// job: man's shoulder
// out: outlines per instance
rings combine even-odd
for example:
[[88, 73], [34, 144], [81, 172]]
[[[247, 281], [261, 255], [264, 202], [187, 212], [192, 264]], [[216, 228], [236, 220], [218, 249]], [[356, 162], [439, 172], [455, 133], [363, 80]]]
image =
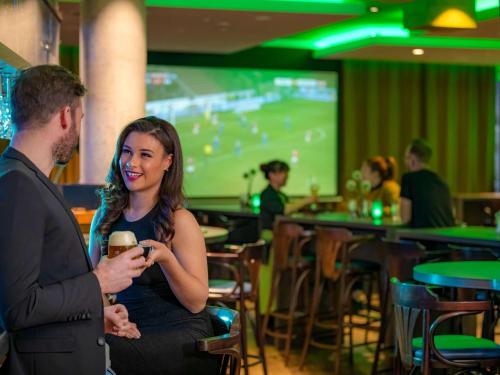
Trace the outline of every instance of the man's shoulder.
[[29, 180], [33, 180], [34, 176], [33, 172], [29, 169], [20, 161], [15, 159], [7, 158], [0, 156], [0, 179], [18, 180], [23, 180], [27, 179]]

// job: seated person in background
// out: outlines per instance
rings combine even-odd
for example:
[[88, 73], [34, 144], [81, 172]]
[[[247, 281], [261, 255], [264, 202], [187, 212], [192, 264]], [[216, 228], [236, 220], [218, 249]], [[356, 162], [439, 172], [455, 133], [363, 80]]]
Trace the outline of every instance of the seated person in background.
[[262, 229], [268, 229], [272, 230], [274, 221], [276, 215], [287, 215], [315, 202], [318, 196], [311, 196], [293, 202], [289, 202], [289, 198], [281, 191], [281, 188], [286, 185], [289, 169], [288, 163], [278, 160], [273, 160], [260, 166], [261, 171], [264, 173], [265, 178], [269, 181], [269, 185], [263, 190], [260, 196], [260, 214]]
[[396, 160], [392, 157], [375, 156], [367, 159], [363, 162], [361, 170], [363, 180], [369, 181], [371, 185], [371, 189], [367, 197], [371, 201], [378, 200], [382, 201], [383, 206], [384, 216], [391, 216], [391, 205], [399, 203], [400, 188], [399, 184], [395, 181], [395, 177], [397, 166]]
[[127, 307], [130, 321], [136, 323], [141, 333], [141, 338], [134, 340], [108, 335], [112, 367], [119, 375], [164, 374], [212, 374], [216, 372], [217, 358], [198, 352], [196, 346], [197, 339], [212, 336], [213, 331], [205, 306], [208, 295], [208, 281], [206, 251], [203, 235], [196, 221], [190, 212], [183, 208], [183, 176], [182, 153], [179, 138], [174, 127], [169, 123], [155, 117], [145, 117], [132, 122], [121, 132], [107, 179], [108, 185], [101, 190], [101, 205], [94, 217], [91, 229], [90, 252], [93, 263], [97, 263], [100, 255], [99, 242], [115, 231], [132, 231], [140, 242], [153, 247], [146, 260], [147, 269], [129, 287], [117, 295], [117, 301]]
[[428, 163], [432, 154], [432, 150], [425, 140], [419, 139], [414, 139], [406, 149], [405, 158], [405, 163], [409, 171], [402, 176], [401, 193], [401, 217], [403, 222], [409, 226], [414, 228], [427, 227], [439, 227], [454, 226], [454, 221], [451, 205], [451, 196], [448, 185], [435, 173], [428, 169]]

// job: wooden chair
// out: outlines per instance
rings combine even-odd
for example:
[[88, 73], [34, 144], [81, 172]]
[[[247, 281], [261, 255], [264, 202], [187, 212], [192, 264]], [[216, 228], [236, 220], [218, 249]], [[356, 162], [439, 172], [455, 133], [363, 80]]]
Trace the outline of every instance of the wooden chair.
[[[259, 308], [260, 303], [259, 292], [259, 271], [262, 260], [265, 255], [265, 242], [261, 240], [255, 243], [241, 245], [233, 245], [225, 246], [225, 252], [211, 252], [207, 253], [207, 257], [209, 265], [217, 265], [229, 269], [232, 276], [232, 279], [209, 279], [209, 301], [225, 304], [233, 304], [237, 305], [240, 313], [241, 331], [241, 342], [243, 362], [245, 373], [248, 374], [248, 366], [258, 363], [262, 363], [264, 374], [267, 374], [267, 368], [265, 355], [264, 344], [260, 330], [261, 326], [261, 316]], [[257, 362], [249, 364], [248, 357], [256, 357], [248, 354], [247, 345], [246, 324], [248, 320], [251, 324], [259, 352]], [[255, 322], [249, 317], [246, 302], [250, 302], [254, 306]]]
[[240, 333], [239, 313], [237, 311], [222, 307], [208, 306], [207, 310], [210, 316], [214, 331], [215, 336], [197, 340], [197, 347], [199, 351], [209, 353], [220, 357], [219, 375], [226, 375], [229, 367], [229, 375], [237, 375], [240, 373], [241, 361], [240, 351], [237, 347], [241, 340]]
[[[272, 244], [271, 248], [273, 265], [271, 289], [263, 322], [262, 336], [264, 340], [266, 336], [285, 341], [284, 357], [285, 365], [288, 365], [292, 338], [294, 337], [293, 330], [296, 321], [307, 317], [309, 301], [307, 278], [311, 269], [310, 263], [302, 257], [302, 250], [305, 244], [312, 239], [312, 233], [306, 231], [298, 224], [276, 221], [274, 227]], [[278, 295], [289, 297], [286, 306], [273, 307], [277, 300]], [[280, 290], [280, 282], [287, 272], [290, 276], [290, 281], [287, 285], [286, 290]], [[302, 289], [304, 294], [304, 309], [299, 311], [299, 295]], [[276, 329], [269, 326], [270, 317], [274, 319]], [[279, 321], [285, 321], [285, 326], [282, 330], [278, 325]]]
[[[374, 375], [379, 371], [379, 359], [382, 350], [391, 350], [394, 346], [392, 335], [389, 339], [388, 334], [394, 331], [393, 325], [392, 300], [390, 293], [390, 282], [391, 278], [395, 277], [399, 279], [412, 279], [413, 267], [425, 258], [425, 250], [415, 242], [372, 241], [368, 245], [370, 246], [361, 246], [355, 251], [354, 257], [372, 261], [379, 264], [380, 268], [379, 285], [380, 311], [381, 321], [371, 374]], [[386, 369], [380, 371], [386, 372]]]
[[[399, 358], [405, 369], [413, 371], [418, 366], [423, 375], [429, 375], [432, 369], [439, 368], [446, 368], [468, 370], [490, 367], [496, 367], [500, 370], [500, 346], [487, 339], [464, 335], [441, 335], [436, 333], [442, 323], [454, 318], [488, 312], [492, 307], [491, 301], [441, 301], [429, 286], [403, 283], [396, 278], [391, 278], [391, 284], [392, 296], [394, 303], [397, 345]], [[416, 324], [420, 318], [422, 322], [422, 337], [413, 337]]]
[[[315, 243], [316, 261], [315, 278], [312, 303], [299, 368], [303, 368], [310, 346], [333, 350], [335, 351], [335, 375], [340, 373], [341, 352], [344, 339], [344, 329], [348, 327], [350, 340], [349, 350], [351, 363], [353, 356], [353, 344], [352, 331], [353, 325], [351, 308], [351, 294], [354, 283], [366, 275], [372, 275], [377, 269], [376, 265], [360, 262], [351, 262], [350, 255], [359, 245], [374, 238], [373, 236], [354, 236], [349, 230], [341, 228], [315, 227]], [[328, 281], [337, 288], [338, 300], [333, 303], [334, 313], [324, 317], [319, 312], [319, 308], [325, 286]], [[329, 342], [324, 338], [335, 335], [335, 345]], [[315, 328], [322, 330], [322, 334], [317, 337], [312, 334]], [[371, 321], [368, 313], [366, 324], [362, 327], [367, 328]], [[349, 315], [349, 323], [345, 323], [345, 315]]]

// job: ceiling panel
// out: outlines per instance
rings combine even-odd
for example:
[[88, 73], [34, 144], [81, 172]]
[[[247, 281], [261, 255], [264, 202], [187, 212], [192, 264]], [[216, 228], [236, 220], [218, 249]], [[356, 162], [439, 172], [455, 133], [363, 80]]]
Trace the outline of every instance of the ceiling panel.
[[[351, 17], [346, 15], [283, 13], [275, 12], [250, 12], [218, 10], [148, 7], [147, 12], [147, 23], [148, 49], [152, 51], [166, 51], [226, 54], [257, 46], [268, 40], [278, 38], [297, 33], [313, 28], [341, 21]], [[71, 3], [61, 3], [60, 8], [63, 18], [61, 33], [62, 43], [66, 45], [77, 45], [79, 28], [79, 4]]]

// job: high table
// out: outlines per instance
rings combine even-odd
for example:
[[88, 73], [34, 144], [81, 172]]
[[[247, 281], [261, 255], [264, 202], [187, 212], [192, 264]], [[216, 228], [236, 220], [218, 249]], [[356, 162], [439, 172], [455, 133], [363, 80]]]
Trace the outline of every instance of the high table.
[[385, 237], [390, 239], [394, 238], [396, 230], [402, 225], [400, 220], [394, 220], [387, 218], [376, 220], [369, 218], [352, 217], [348, 212], [321, 212], [319, 213], [296, 213], [289, 216], [279, 216], [279, 220], [287, 222], [292, 222], [303, 225], [310, 226], [318, 225], [345, 228], [356, 232], [371, 233], [375, 234], [378, 237]]
[[[205, 239], [205, 244], [211, 244], [224, 242], [228, 236], [228, 230], [224, 228], [211, 226], [205, 226], [201, 225], [200, 228], [202, 232]], [[92, 220], [96, 210], [72, 209], [72, 211], [76, 218], [79, 224], [87, 244], [89, 240], [89, 231]]]
[[486, 247], [500, 250], [500, 235], [494, 227], [469, 226], [471, 227], [455, 227], [433, 228], [403, 229], [398, 229], [395, 236], [399, 239], [407, 240], [426, 241], [460, 245], [463, 246]]
[[430, 284], [453, 287], [464, 288], [482, 289], [496, 291], [500, 291], [500, 261], [491, 260], [493, 261], [465, 261], [443, 262], [427, 263], [418, 265], [413, 268], [413, 276], [415, 280]]

